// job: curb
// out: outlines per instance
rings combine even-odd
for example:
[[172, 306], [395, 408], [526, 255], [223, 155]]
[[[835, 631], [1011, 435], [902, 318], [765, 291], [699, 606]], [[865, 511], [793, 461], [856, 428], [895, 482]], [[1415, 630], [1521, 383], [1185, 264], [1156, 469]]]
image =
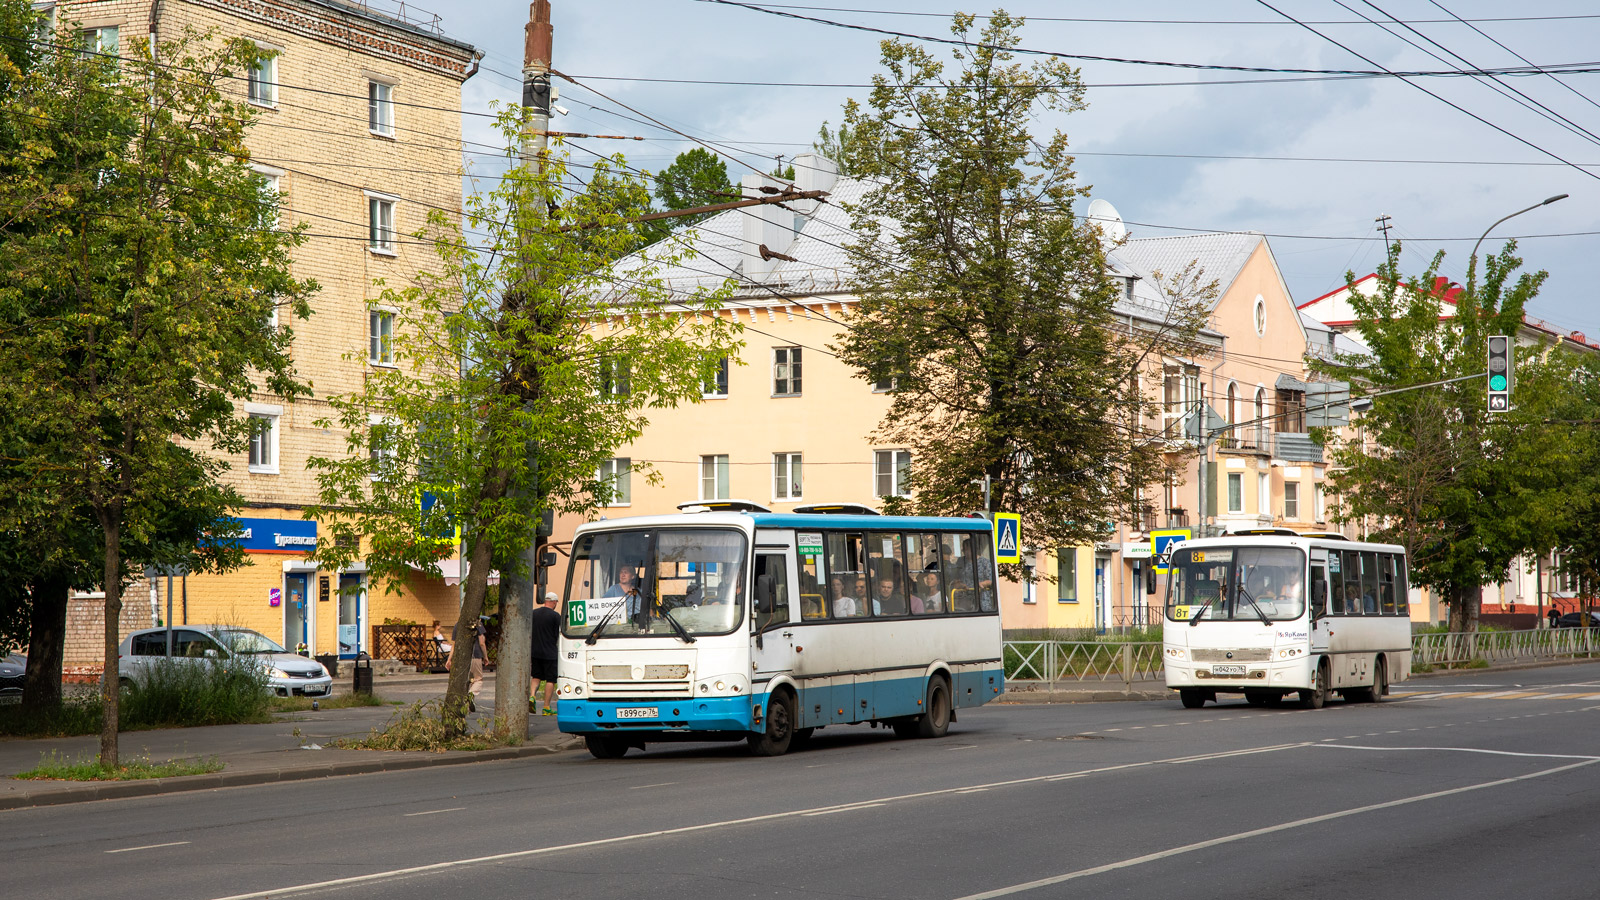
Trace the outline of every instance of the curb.
[[[0, 810], [15, 809], [216, 789], [435, 767], [523, 759], [569, 751], [582, 745], [581, 738], [569, 737], [553, 744], [498, 748], [484, 751], [460, 751], [452, 755], [365, 760], [275, 768], [249, 772], [212, 774], [125, 782], [87, 782], [62, 788], [63, 782], [39, 782], [49, 787], [26, 789], [12, 795], [0, 795]], [[379, 755], [386, 751], [370, 751]]]
[[1098, 702], [1143, 701], [1163, 700], [1176, 695], [1170, 690], [1149, 691], [1139, 690], [1064, 690], [1046, 691], [1022, 691], [1003, 694], [995, 703], [1017, 705]]

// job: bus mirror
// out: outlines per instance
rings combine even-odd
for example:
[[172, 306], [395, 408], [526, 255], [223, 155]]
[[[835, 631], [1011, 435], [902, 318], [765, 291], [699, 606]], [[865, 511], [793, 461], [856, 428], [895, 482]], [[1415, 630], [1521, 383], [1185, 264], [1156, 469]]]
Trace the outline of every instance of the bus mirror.
[[771, 575], [764, 574], [756, 576], [755, 589], [755, 605], [757, 613], [771, 613], [773, 606], [773, 583]]
[[1145, 591], [1147, 595], [1153, 595], [1157, 593], [1157, 584], [1155, 568], [1153, 564], [1147, 564], [1145, 567]]

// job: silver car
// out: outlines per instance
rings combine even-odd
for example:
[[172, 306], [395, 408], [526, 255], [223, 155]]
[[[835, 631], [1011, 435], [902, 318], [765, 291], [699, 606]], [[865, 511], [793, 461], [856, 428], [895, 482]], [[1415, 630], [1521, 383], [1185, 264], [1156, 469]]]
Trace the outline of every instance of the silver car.
[[207, 625], [188, 625], [142, 630], [130, 633], [122, 642], [119, 653], [122, 678], [135, 681], [147, 670], [168, 655], [169, 633], [172, 658], [176, 660], [252, 659], [264, 669], [270, 687], [279, 696], [325, 696], [330, 692], [332, 680], [323, 664], [290, 652], [276, 642], [254, 630], [231, 626]]

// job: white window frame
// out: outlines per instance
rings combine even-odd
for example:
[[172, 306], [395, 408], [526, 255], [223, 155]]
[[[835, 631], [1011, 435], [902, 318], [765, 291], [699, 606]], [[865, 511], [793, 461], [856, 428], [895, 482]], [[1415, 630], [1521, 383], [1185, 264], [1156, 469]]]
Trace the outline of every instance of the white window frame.
[[1227, 494], [1227, 511], [1231, 514], [1242, 514], [1244, 505], [1243, 472], [1232, 472], [1227, 474], [1226, 490]]
[[[904, 449], [874, 450], [873, 481], [873, 496], [882, 497], [910, 497], [909, 479], [912, 456], [911, 451]], [[887, 494], [881, 490], [887, 484], [890, 490]]]
[[730, 471], [729, 458], [727, 454], [700, 455], [700, 500], [724, 500], [731, 498]]
[[[802, 348], [795, 346], [773, 347], [772, 397], [796, 397], [802, 395], [803, 383], [803, 361]], [[780, 382], [785, 387], [780, 391]]]
[[1322, 523], [1326, 521], [1326, 497], [1325, 484], [1321, 482], [1316, 482], [1313, 487], [1313, 499], [1315, 522]]
[[898, 389], [898, 380], [897, 376], [891, 376], [887, 378], [874, 381], [872, 387], [873, 393], [891, 393]]
[[626, 507], [631, 505], [631, 458], [620, 457], [609, 459], [602, 463], [597, 473], [597, 480], [613, 486], [613, 490], [603, 505], [607, 507]]
[[1163, 365], [1162, 394], [1163, 433], [1169, 439], [1182, 439], [1186, 437], [1184, 422], [1197, 410], [1200, 397], [1200, 368], [1190, 363], [1174, 362]]
[[803, 454], [799, 452], [773, 453], [773, 499], [779, 501], [794, 501], [802, 499], [803, 485]]
[[726, 399], [729, 395], [729, 383], [730, 361], [728, 357], [722, 357], [717, 370], [712, 377], [703, 387], [702, 399]]
[[[369, 307], [368, 348], [369, 352], [368, 361], [370, 365], [391, 368], [396, 367], [394, 348], [394, 326], [397, 313], [392, 309], [385, 307]], [[387, 325], [387, 330], [380, 334], [378, 327], [381, 323]]]
[[[81, 37], [81, 45], [86, 53], [97, 53], [120, 58], [120, 25], [110, 24], [81, 28], [78, 33]], [[52, 8], [52, 25], [54, 25], [54, 6]], [[89, 40], [92, 36], [93, 47], [89, 47]]]
[[250, 104], [261, 108], [276, 109], [278, 104], [278, 59], [282, 52], [280, 48], [258, 43], [258, 49], [273, 53], [273, 55], [261, 60], [258, 65], [247, 72], [246, 100]]
[[368, 95], [369, 105], [369, 133], [380, 137], [391, 138], [396, 136], [394, 90], [396, 84], [376, 78], [368, 77], [369, 91]]
[[367, 248], [370, 253], [387, 256], [398, 256], [397, 247], [397, 208], [399, 204], [399, 197], [370, 191], [363, 192], [368, 200], [368, 241]]
[[[243, 405], [251, 425], [251, 432], [247, 454], [247, 469], [250, 474], [280, 475], [280, 458], [279, 454], [282, 407], [278, 405], [247, 403]], [[264, 451], [264, 458], [258, 457], [258, 450]], [[264, 423], [258, 426], [257, 422]]]
[[1286, 481], [1284, 485], [1284, 520], [1289, 521], [1300, 521], [1299, 482], [1295, 481]]
[[1263, 515], [1270, 515], [1271, 509], [1270, 478], [1269, 473], [1258, 473], [1258, 514]]
[[378, 426], [392, 426], [397, 424], [396, 420], [381, 415], [373, 414], [369, 416], [368, 449], [369, 459], [374, 465], [369, 479], [374, 482], [383, 480], [381, 471], [384, 467], [384, 458], [392, 460], [396, 455], [391, 443], [387, 441], [381, 444], [376, 441], [373, 429]]

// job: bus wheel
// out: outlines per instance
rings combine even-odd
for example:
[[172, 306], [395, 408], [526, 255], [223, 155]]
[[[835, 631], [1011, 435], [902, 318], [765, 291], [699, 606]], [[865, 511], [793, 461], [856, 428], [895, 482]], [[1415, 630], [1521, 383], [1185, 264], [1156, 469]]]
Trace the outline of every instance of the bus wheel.
[[758, 756], [778, 756], [788, 752], [794, 736], [795, 703], [792, 695], [785, 689], [771, 695], [767, 706], [764, 732], [750, 734], [747, 738], [747, 743], [752, 754]]
[[1299, 690], [1299, 704], [1302, 709], [1322, 709], [1329, 694], [1328, 686], [1329, 679], [1328, 664], [1324, 661], [1318, 667], [1315, 673], [1312, 688]]
[[1179, 693], [1183, 707], [1187, 709], [1195, 709], [1203, 707], [1206, 699], [1204, 693], [1195, 689], [1181, 689]]
[[930, 679], [927, 691], [926, 711], [917, 721], [917, 736], [921, 738], [934, 738], [946, 736], [951, 720], [951, 704], [948, 686], [945, 680], [939, 676]]
[[608, 760], [623, 758], [631, 746], [624, 737], [613, 735], [585, 735], [585, 743], [588, 750], [595, 758]]
[[1383, 658], [1379, 657], [1375, 663], [1374, 670], [1374, 682], [1370, 689], [1370, 696], [1366, 697], [1367, 702], [1378, 703], [1383, 702], [1384, 696], [1387, 691], [1386, 665]]

